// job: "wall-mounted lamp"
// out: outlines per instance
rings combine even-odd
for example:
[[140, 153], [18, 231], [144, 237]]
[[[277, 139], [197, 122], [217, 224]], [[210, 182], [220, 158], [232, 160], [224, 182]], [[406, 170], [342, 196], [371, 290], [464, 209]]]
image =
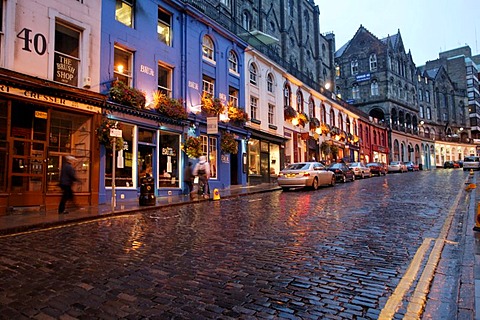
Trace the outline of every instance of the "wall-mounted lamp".
[[299, 122], [298, 118], [294, 118], [292, 119], [292, 123], [294, 126], [298, 126]]
[[322, 131], [320, 127], [317, 127], [315, 130], [316, 133], [320, 135], [321, 133], [322, 135]]

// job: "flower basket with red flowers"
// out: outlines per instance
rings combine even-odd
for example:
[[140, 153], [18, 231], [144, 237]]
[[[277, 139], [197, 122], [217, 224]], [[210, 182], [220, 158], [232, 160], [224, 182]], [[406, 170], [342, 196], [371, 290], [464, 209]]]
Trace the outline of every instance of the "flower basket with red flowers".
[[225, 111], [225, 107], [219, 98], [213, 98], [210, 94], [204, 93], [201, 100], [202, 102], [202, 106], [201, 108], [204, 113], [208, 116], [217, 116]]
[[309, 121], [309, 119], [305, 112], [299, 112], [297, 116], [299, 123], [300, 126], [301, 124], [304, 128], [305, 126]]
[[126, 85], [121, 81], [115, 81], [109, 91], [109, 97], [111, 101], [127, 106], [143, 109], [145, 107], [146, 99], [145, 93], [137, 89], [130, 87]]
[[242, 109], [238, 107], [237, 107], [231, 103], [229, 103], [228, 106], [228, 117], [232, 123], [243, 124], [247, 121], [248, 121], [248, 114]]
[[290, 120], [294, 119], [297, 115], [297, 114], [296, 110], [292, 107], [290, 106], [288, 106], [284, 108], [284, 119], [286, 120]]
[[164, 115], [170, 118], [184, 120], [188, 118], [188, 115], [183, 104], [183, 99], [177, 99], [171, 98], [162, 93], [158, 91], [154, 93], [154, 98], [155, 108], [159, 113]]

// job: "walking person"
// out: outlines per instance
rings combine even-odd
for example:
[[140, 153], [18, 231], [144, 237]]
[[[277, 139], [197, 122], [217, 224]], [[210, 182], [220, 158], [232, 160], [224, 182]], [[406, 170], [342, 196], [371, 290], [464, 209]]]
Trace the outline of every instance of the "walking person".
[[195, 166], [193, 172], [193, 176], [198, 176], [199, 180], [199, 194], [201, 193], [205, 199], [209, 197], [209, 191], [208, 180], [210, 177], [210, 172], [211, 174], [209, 162], [208, 164], [206, 157], [207, 156], [200, 156], [199, 161]]
[[184, 171], [183, 180], [186, 186], [184, 191], [184, 195], [190, 195], [190, 198], [193, 198], [193, 183], [194, 177], [193, 172], [192, 163], [189, 161], [187, 166], [185, 167]]
[[65, 214], [69, 213], [65, 210], [66, 201], [73, 201], [74, 197], [73, 193], [72, 188], [73, 183], [79, 181], [76, 175], [75, 170], [72, 165], [76, 160], [76, 158], [72, 156], [66, 156], [63, 165], [61, 169], [59, 185], [62, 190], [62, 195], [58, 210], [58, 214]]

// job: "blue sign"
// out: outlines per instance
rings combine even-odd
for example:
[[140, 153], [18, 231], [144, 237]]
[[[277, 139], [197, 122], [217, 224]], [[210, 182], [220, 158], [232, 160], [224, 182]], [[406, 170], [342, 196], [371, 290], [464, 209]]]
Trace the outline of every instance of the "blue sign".
[[356, 76], [356, 81], [359, 82], [366, 81], [370, 80], [371, 76], [370, 72], [365, 74], [361, 74]]

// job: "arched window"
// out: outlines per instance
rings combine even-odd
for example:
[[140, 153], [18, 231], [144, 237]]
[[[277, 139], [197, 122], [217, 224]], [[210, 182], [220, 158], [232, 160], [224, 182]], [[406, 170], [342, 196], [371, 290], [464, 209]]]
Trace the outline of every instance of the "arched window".
[[371, 96], [378, 96], [379, 94], [379, 86], [377, 80], [372, 80], [371, 87]]
[[326, 124], [327, 122], [327, 115], [325, 105], [322, 104], [321, 109], [321, 122]]
[[209, 36], [208, 37], [207, 35], [203, 37], [202, 48], [203, 59], [204, 58], [210, 60], [215, 61], [214, 49], [214, 44], [212, 40]]
[[309, 101], [309, 106], [308, 104], [309, 112], [309, 117], [314, 118], [312, 117], [316, 117], [315, 110], [315, 104], [313, 98], [310, 98]]
[[299, 89], [297, 92], [297, 111], [303, 113], [304, 111], [304, 101], [303, 94]]
[[360, 89], [358, 85], [359, 84], [353, 84], [352, 89], [352, 99], [360, 99]]
[[250, 31], [252, 27], [252, 18], [251, 14], [247, 11], [244, 11], [242, 15], [242, 26], [245, 30]]
[[330, 111], [330, 126], [333, 128], [335, 125], [335, 114], [332, 108]]
[[338, 116], [338, 126], [340, 130], [344, 130], [343, 121], [343, 117], [341, 113], [339, 113]]
[[232, 49], [229, 53], [229, 59], [228, 57], [229, 65], [229, 71], [234, 73], [238, 73], [238, 58], [236, 54]]
[[273, 75], [270, 73], [268, 73], [267, 78], [267, 91], [271, 93], [274, 93], [274, 82]]
[[354, 75], [358, 74], [359, 70], [358, 69], [358, 61], [359, 60], [355, 59], [351, 61], [351, 74]]
[[249, 69], [250, 79], [250, 83], [256, 85], [257, 85], [257, 74], [258, 76], [257, 66], [253, 63], [251, 63]]
[[284, 89], [284, 108], [291, 106], [291, 89], [289, 85], [287, 84], [285, 84]]

